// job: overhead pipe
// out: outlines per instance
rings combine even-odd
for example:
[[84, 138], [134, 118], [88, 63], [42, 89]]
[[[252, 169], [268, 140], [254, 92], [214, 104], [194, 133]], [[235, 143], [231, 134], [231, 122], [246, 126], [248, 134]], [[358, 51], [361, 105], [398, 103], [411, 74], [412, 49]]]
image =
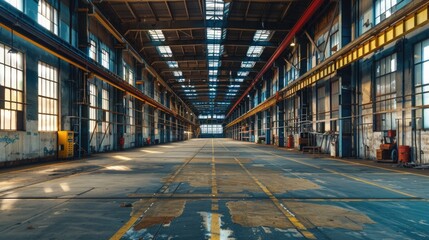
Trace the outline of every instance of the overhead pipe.
[[326, 0], [313, 0], [309, 7], [306, 9], [304, 13], [284, 39], [276, 50], [255, 78], [250, 85], [233, 106], [228, 113], [226, 117], [229, 117], [232, 112], [249, 93], [252, 89], [258, 82], [261, 77], [265, 74], [267, 70], [271, 68], [271, 66], [289, 45], [292, 41], [297, 33], [302, 30], [304, 26], [313, 15], [316, 11], [323, 3]]

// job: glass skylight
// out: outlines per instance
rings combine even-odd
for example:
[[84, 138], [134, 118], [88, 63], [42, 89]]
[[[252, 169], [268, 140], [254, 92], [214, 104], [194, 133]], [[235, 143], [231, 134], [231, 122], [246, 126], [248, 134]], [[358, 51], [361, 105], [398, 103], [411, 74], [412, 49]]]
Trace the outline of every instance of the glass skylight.
[[[210, 111], [215, 111], [215, 105], [214, 100], [216, 97], [216, 90], [218, 79], [218, 69], [221, 65], [220, 58], [224, 50], [224, 46], [219, 43], [224, 39], [226, 34], [226, 30], [221, 27], [207, 27], [206, 32], [206, 39], [208, 40], [207, 49], [208, 66], [209, 96], [209, 102], [206, 103], [207, 107], [210, 107]], [[229, 7], [229, 3], [227, 3], [223, 0], [205, 0], [205, 8], [206, 20], [211, 24], [208, 26], [223, 26], [223, 22], [224, 18], [228, 15]]]
[[182, 88], [195, 88], [195, 86], [191, 85], [181, 85]]
[[240, 85], [229, 85], [229, 88], [240, 88]]
[[172, 57], [172, 52], [170, 47], [168, 46], [157, 46], [157, 50], [158, 50], [162, 57]]
[[242, 78], [236, 78], [235, 81], [238, 82], [244, 82], [244, 79]]
[[216, 76], [218, 74], [218, 70], [217, 69], [215, 70], [209, 70], [209, 75], [214, 76]]
[[210, 60], [209, 62], [209, 66], [210, 68], [213, 67], [219, 67], [220, 63], [220, 61]]
[[153, 41], [165, 41], [165, 37], [162, 31], [163, 30], [150, 30], [148, 31], [150, 36]]
[[[241, 77], [245, 77], [249, 75], [249, 71], [239, 71], [238, 73], [237, 71], [237, 76]], [[238, 80], [237, 78], [236, 80]]]
[[254, 61], [243, 61], [241, 64], [241, 68], [253, 68], [255, 66], [256, 62]]
[[265, 41], [269, 40], [271, 33], [271, 31], [269, 30], [257, 30], [255, 33], [253, 40], [256, 41]]
[[184, 89], [184, 92], [189, 93], [194, 93], [197, 91], [194, 89]]
[[222, 0], [206, 0], [206, 20], [221, 20], [223, 19], [224, 7], [224, 1]]
[[180, 82], [185, 82], [185, 79], [183, 78], [178, 78], [177, 81]]
[[173, 75], [177, 77], [183, 76], [183, 75], [182, 71], [175, 71], [174, 70]]
[[260, 57], [260, 56], [262, 53], [264, 49], [264, 47], [262, 46], [250, 46], [248, 50], [246, 55], [249, 57]]
[[197, 94], [195, 93], [185, 93], [186, 96], [197, 96]]
[[235, 96], [237, 94], [235, 93], [226, 93], [226, 96]]
[[207, 44], [208, 56], [220, 56], [220, 55], [223, 50], [223, 46], [219, 44]]
[[222, 29], [220, 28], [207, 28], [207, 39], [212, 40], [220, 40], [222, 37]]
[[167, 65], [171, 68], [178, 68], [179, 66], [178, 67], [178, 62], [176, 61], [167, 61]]

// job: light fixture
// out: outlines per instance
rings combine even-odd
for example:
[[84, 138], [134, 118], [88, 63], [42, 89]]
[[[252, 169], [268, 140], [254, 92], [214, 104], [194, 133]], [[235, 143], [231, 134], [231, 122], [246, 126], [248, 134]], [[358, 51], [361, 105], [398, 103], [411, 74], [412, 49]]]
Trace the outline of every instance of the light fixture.
[[18, 50], [14, 48], [14, 41], [13, 36], [14, 36], [13, 32], [13, 28], [11, 31], [11, 45], [12, 45], [11, 49], [8, 50], [8, 54], [17, 54], [18, 52]]
[[295, 42], [291, 42], [290, 45], [292, 47], [296, 46], [295, 45]]

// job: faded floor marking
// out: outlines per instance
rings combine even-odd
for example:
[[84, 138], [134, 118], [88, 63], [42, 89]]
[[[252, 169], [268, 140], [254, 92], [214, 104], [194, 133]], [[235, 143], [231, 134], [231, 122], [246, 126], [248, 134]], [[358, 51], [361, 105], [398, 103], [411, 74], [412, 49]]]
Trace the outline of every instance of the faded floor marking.
[[301, 217], [306, 219], [312, 224], [317, 227], [336, 228], [340, 228], [352, 230], [363, 230], [364, 224], [374, 224], [375, 222], [367, 216], [365, 214], [348, 209], [336, 206], [321, 204], [317, 204], [297, 202], [288, 202], [284, 201], [282, 202], [295, 213]]
[[331, 169], [307, 163], [300, 161], [287, 157], [272, 153], [273, 152], [258, 149], [253, 147], [245, 146], [247, 147], [255, 150], [261, 152], [267, 153], [271, 155], [280, 157], [281, 158], [307, 166], [318, 169], [338, 175], [340, 175], [350, 179], [370, 185], [387, 190], [393, 192], [398, 193], [398, 194], [413, 198], [417, 198], [417, 197], [411, 194], [394, 189], [375, 183], [370, 181], [339, 172]]
[[137, 201], [133, 204], [133, 208], [132, 215], [138, 214], [143, 209], [148, 209], [143, 213], [143, 217], [134, 225], [133, 229], [136, 231], [160, 224], [168, 224], [175, 218], [181, 216], [185, 207], [186, 200], [181, 199], [179, 200], [161, 200], [157, 201], [150, 206], [151, 202], [142, 200]]
[[294, 227], [291, 222], [286, 219], [282, 213], [276, 207], [270, 200], [264, 200], [260, 201], [231, 201], [226, 203], [232, 217], [232, 221], [235, 223], [245, 227], [267, 227], [285, 229], [292, 228]]
[[235, 159], [240, 166], [254, 181], [271, 200], [274, 204], [284, 215], [293, 225], [301, 234], [305, 237], [309, 239], [316, 239], [316, 237], [310, 232], [307, 229], [294, 214], [287, 209], [269, 190], [269, 189], [258, 180], [236, 157]]

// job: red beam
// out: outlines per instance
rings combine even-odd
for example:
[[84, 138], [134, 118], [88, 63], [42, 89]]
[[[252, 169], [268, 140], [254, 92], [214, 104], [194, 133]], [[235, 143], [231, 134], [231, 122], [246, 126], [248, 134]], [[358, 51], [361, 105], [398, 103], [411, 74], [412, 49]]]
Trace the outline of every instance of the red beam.
[[276, 50], [255, 78], [250, 85], [233, 106], [228, 113], [226, 117], [228, 117], [239, 104], [249, 93], [266, 71], [271, 68], [271, 66], [274, 62], [283, 52], [287, 48], [294, 38], [295, 36], [304, 26], [322, 4], [325, 0], [313, 0], [309, 7], [305, 11], [304, 13], [284, 39]]

